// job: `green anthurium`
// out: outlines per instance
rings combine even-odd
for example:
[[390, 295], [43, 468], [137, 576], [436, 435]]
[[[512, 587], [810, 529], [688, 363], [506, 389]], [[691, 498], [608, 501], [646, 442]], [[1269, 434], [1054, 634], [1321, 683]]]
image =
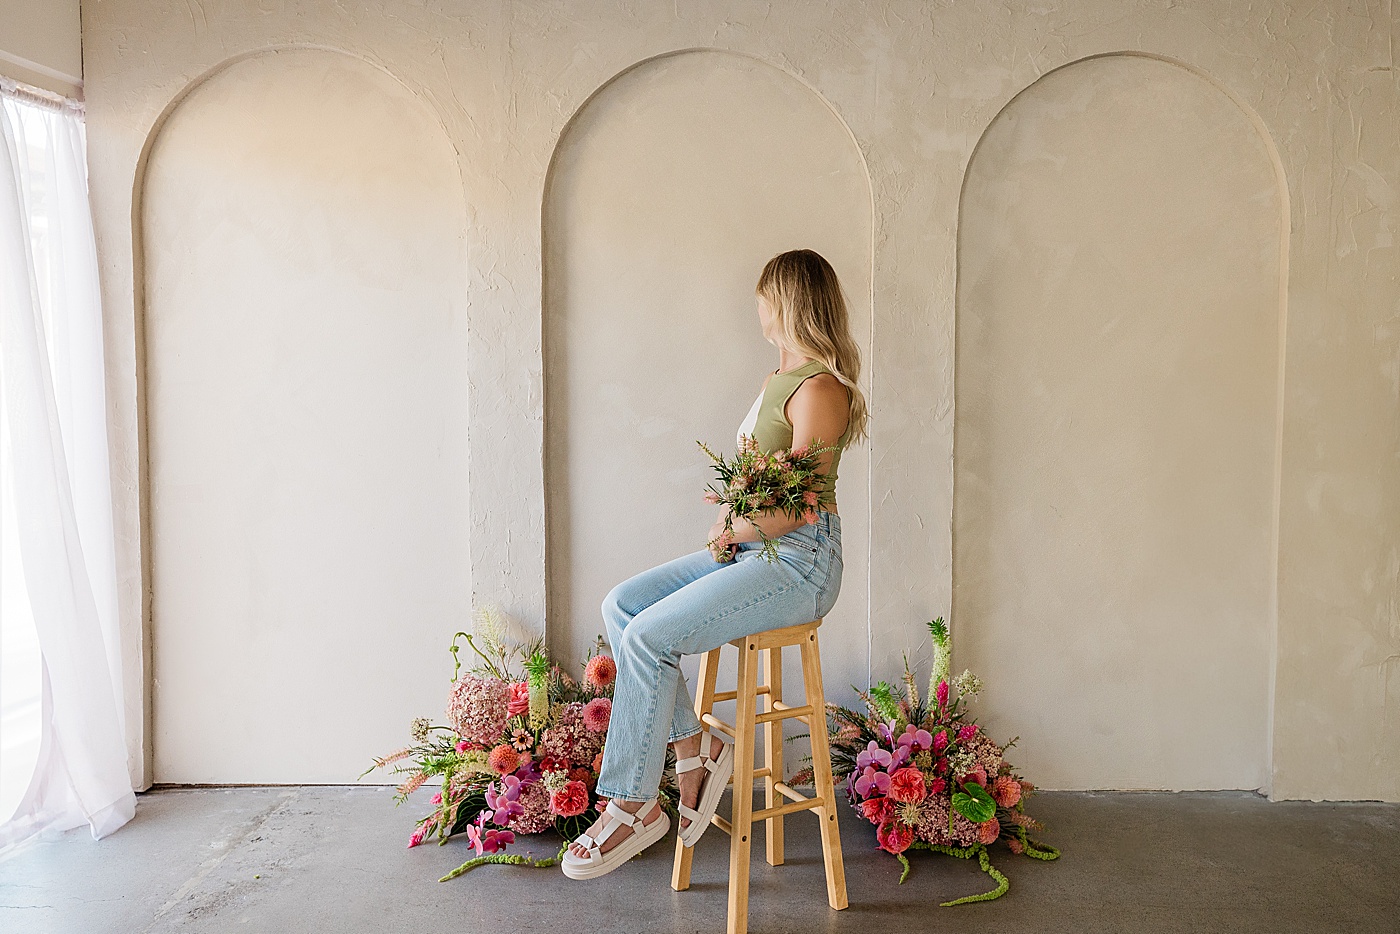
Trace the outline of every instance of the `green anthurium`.
[[982, 823], [992, 818], [996, 812], [996, 804], [987, 790], [981, 785], [974, 783], [968, 783], [963, 786], [963, 790], [952, 795], [951, 804], [955, 810], [974, 823]]

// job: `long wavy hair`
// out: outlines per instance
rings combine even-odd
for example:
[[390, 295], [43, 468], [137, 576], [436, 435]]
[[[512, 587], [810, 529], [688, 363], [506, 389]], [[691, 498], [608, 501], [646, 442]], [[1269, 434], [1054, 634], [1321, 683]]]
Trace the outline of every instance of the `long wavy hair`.
[[765, 263], [754, 293], [766, 300], [788, 347], [812, 359], [821, 361], [850, 392], [850, 410], [848, 428], [848, 446], [868, 437], [868, 412], [864, 396], [858, 385], [861, 363], [858, 347], [850, 335], [847, 305], [837, 274], [827, 260], [814, 250], [800, 249], [780, 253]]

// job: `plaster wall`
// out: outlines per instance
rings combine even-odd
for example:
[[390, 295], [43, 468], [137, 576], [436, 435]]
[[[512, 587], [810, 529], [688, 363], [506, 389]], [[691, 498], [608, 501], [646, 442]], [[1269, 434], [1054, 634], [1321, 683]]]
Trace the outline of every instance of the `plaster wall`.
[[161, 129], [147, 165], [139, 230], [144, 244], [154, 662], [155, 781], [345, 782], [404, 740], [406, 704], [432, 714], [443, 703], [442, 680], [419, 677], [427, 662], [446, 659], [447, 638], [469, 621], [471, 587], [467, 544], [465, 324], [462, 186], [451, 147], [431, 111], [391, 77], [358, 59], [323, 50], [291, 50], [249, 57], [208, 78], [178, 104]]
[[1273, 620], [1274, 492], [1277, 429], [1283, 194], [1268, 144], [1233, 101], [1208, 81], [1173, 63], [1137, 55], [1113, 55], [1070, 64], [1043, 77], [1008, 104], [981, 139], [966, 177], [960, 222], [956, 386], [953, 616], [960, 621], [960, 659], [992, 685], [1018, 685], [1018, 691], [991, 690], [980, 708], [994, 736], [1020, 735], [1018, 763], [1053, 787], [1259, 788], [1265, 786]]
[[[867, 167], [873, 202], [870, 354], [865, 379], [872, 410], [868, 630], [895, 635], [870, 646], [870, 669], [892, 675], [906, 646], [923, 649], [923, 621], [949, 611], [952, 589], [954, 350], [959, 192], [974, 146], [1009, 100], [1057, 66], [1102, 53], [1139, 50], [1190, 64], [1237, 98], [1274, 146], [1288, 191], [1287, 309], [1278, 472], [1277, 649], [1267, 790], [1276, 797], [1400, 799], [1400, 470], [1400, 381], [1395, 189], [1400, 170], [1395, 11], [1383, 0], [1345, 4], [1076, 0], [1033, 11], [1014, 3], [832, 2], [650, 4], [533, 2], [425, 5], [391, 0], [342, 8], [313, 2], [185, 5], [174, 0], [106, 0], [83, 8], [91, 170], [106, 301], [123, 615], [131, 637], [128, 683], [139, 691], [149, 668], [152, 554], [141, 520], [150, 451], [145, 444], [145, 268], [140, 240], [143, 160], [162, 115], [199, 80], [233, 58], [273, 47], [308, 45], [343, 50], [391, 73], [440, 120], [455, 151], [467, 202], [465, 307], [471, 439], [467, 455], [468, 530], [473, 600], [497, 602], [528, 625], [545, 629], [547, 596], [542, 213], [548, 169], [564, 128], [594, 92], [637, 63], [677, 49], [712, 48], [751, 55], [809, 85], [850, 129]], [[140, 788], [151, 780], [148, 732], [132, 738], [132, 781]], [[954, 617], [955, 666], [968, 654], [958, 636], [980, 621]], [[714, 423], [733, 419], [728, 400], [714, 403]], [[1081, 787], [1106, 783], [1106, 773], [1078, 774]], [[402, 718], [434, 711], [405, 701]]]
[[0, 0], [0, 75], [70, 97], [82, 97], [82, 57], [79, 0]]
[[[561, 137], [547, 185], [544, 209], [545, 426], [550, 639], [559, 658], [581, 659], [595, 636], [606, 633], [598, 608], [611, 587], [637, 573], [703, 547], [717, 510], [700, 497], [715, 473], [696, 440], [732, 453], [737, 429], [778, 356], [762, 337], [753, 292], [763, 262], [781, 250], [805, 246], [825, 255], [840, 276], [863, 360], [869, 355], [871, 199], [862, 158], [848, 131], [817, 94], [779, 69], [748, 56], [694, 50], [647, 62], [608, 83], [577, 115]], [[837, 489], [845, 571], [837, 605], [824, 621], [822, 633], [830, 656], [826, 674], [841, 697], [868, 678], [868, 445], [843, 452]], [[800, 689], [800, 664], [790, 651], [788, 683]], [[682, 660], [693, 692], [699, 656]]]

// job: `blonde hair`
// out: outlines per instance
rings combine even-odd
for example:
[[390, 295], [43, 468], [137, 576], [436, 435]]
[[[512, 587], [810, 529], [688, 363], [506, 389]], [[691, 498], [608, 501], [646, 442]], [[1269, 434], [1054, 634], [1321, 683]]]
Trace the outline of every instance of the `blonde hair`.
[[858, 346], [850, 336], [847, 304], [835, 271], [825, 258], [813, 250], [801, 249], [780, 253], [769, 260], [761, 272], [754, 294], [764, 298], [772, 310], [778, 327], [788, 347], [812, 359], [821, 361], [849, 391], [851, 400], [848, 427], [848, 446], [868, 437], [868, 412], [864, 396], [857, 384], [861, 366]]

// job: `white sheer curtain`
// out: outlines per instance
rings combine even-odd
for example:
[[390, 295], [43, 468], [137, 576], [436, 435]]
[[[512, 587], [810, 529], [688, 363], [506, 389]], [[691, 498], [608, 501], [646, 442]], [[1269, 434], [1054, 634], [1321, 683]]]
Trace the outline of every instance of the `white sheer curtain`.
[[87, 190], [84, 125], [77, 107], [49, 104], [0, 78], [3, 136], [0, 159], [0, 622], [5, 683], [0, 685], [8, 709], [0, 727], [19, 735], [0, 738], [0, 751], [34, 764], [12, 814], [0, 814], [0, 859], [42, 834], [88, 825], [97, 840], [132, 818], [136, 803], [128, 775], [123, 710], [98, 270]]

